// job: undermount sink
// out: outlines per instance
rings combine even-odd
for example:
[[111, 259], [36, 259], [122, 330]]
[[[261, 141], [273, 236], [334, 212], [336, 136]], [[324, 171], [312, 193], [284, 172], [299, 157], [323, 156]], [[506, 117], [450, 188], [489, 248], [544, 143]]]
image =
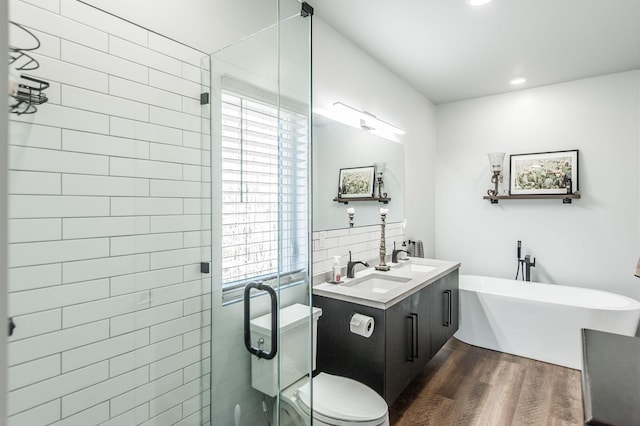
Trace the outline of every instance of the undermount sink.
[[390, 264], [390, 271], [380, 271], [373, 268], [369, 268], [357, 271], [354, 278], [345, 278], [343, 283], [338, 284], [328, 281], [314, 284], [313, 294], [320, 296], [381, 309], [386, 309], [418, 291], [447, 274], [459, 268], [460, 263], [424, 258], [413, 258], [409, 260]]
[[414, 263], [412, 263], [408, 265], [409, 269], [414, 272], [418, 272], [427, 273], [432, 271], [438, 268], [437, 266], [427, 265], [418, 264]]
[[360, 290], [367, 291], [380, 294], [385, 293], [396, 288], [401, 285], [411, 280], [411, 278], [377, 274], [371, 274], [353, 280], [345, 284], [345, 286]]

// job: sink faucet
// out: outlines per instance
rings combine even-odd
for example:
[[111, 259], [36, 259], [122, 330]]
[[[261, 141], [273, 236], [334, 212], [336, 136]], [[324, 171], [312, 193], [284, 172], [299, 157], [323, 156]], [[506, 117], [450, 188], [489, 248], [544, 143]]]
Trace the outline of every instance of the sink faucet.
[[347, 278], [354, 278], [354, 269], [355, 265], [360, 264], [365, 265], [363, 266], [368, 267], [370, 266], [367, 262], [363, 261], [352, 261], [351, 251], [349, 251], [349, 260], [347, 264]]
[[407, 250], [401, 249], [396, 249], [396, 242], [393, 243], [392, 259], [392, 263], [397, 263], [398, 261], [398, 254], [401, 252], [403, 252], [407, 254], [408, 256], [409, 252]]

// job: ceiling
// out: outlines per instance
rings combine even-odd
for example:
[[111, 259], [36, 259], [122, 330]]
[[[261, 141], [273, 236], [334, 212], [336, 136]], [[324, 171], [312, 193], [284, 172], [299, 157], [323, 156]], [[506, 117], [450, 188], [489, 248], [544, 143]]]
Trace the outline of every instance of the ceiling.
[[[306, 0], [315, 8], [315, 16], [320, 18], [437, 104], [640, 68], [640, 0], [494, 0], [484, 6], [472, 7], [463, 0]], [[82, 0], [207, 52], [213, 52], [245, 35], [259, 30], [275, 20], [275, 1], [255, 0], [136, 0]], [[529, 80], [516, 88], [509, 85], [509, 79], [524, 74]], [[296, 1], [289, 0], [280, 3], [295, 7]]]
[[[437, 104], [630, 70], [640, 69], [640, 0], [495, 0], [484, 6], [474, 7], [461, 0], [310, 0], [316, 15]], [[516, 88], [509, 84], [510, 79], [523, 75], [527, 77], [527, 82]]]

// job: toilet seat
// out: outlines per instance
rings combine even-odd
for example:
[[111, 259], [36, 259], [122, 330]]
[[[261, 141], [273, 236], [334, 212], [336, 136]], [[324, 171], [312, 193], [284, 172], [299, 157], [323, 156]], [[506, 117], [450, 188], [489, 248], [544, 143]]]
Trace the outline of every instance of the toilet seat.
[[[313, 380], [313, 416], [314, 420], [325, 424], [339, 426], [345, 425], [372, 426], [388, 425], [388, 407], [383, 398], [366, 385], [351, 379], [320, 372]], [[311, 398], [311, 387], [308, 380], [296, 392], [298, 405], [308, 416], [310, 412]]]

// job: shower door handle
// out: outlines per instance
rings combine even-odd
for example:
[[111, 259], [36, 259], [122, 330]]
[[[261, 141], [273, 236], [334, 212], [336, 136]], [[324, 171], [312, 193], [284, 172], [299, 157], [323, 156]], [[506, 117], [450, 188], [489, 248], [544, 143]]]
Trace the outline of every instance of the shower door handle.
[[443, 321], [443, 326], [449, 327], [452, 322], [452, 303], [451, 305], [452, 291], [450, 290], [445, 290], [443, 293], [443, 312], [444, 316]]
[[[244, 341], [246, 349], [252, 354], [260, 358], [269, 360], [274, 358], [277, 352], [278, 346], [278, 326], [277, 303], [277, 296], [275, 291], [272, 287], [261, 282], [253, 282], [245, 285], [244, 296]], [[250, 318], [250, 307], [251, 297], [250, 295], [251, 289], [265, 291], [269, 294], [271, 301], [271, 350], [267, 352], [259, 348], [252, 346], [251, 341]]]

